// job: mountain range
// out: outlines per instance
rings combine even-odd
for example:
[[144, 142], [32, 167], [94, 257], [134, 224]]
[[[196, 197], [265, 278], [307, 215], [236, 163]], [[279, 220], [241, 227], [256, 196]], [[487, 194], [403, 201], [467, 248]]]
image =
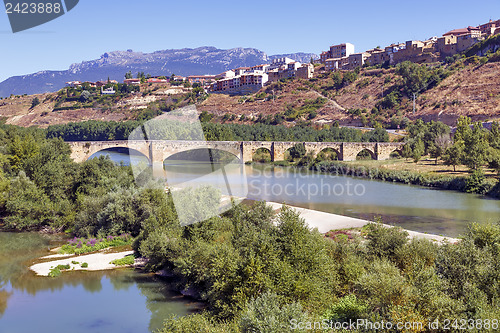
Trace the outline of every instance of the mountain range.
[[98, 59], [71, 65], [68, 70], [56, 71], [46, 70], [31, 74], [11, 77], [0, 83], [0, 97], [6, 97], [11, 95], [34, 94], [56, 91], [64, 87], [66, 82], [75, 80], [82, 81], [94, 81], [112, 79], [122, 82], [126, 72], [131, 71], [134, 75], [138, 72], [154, 75], [162, 75], [169, 76], [173, 74], [185, 76], [190, 75], [218, 74], [229, 69], [245, 66], [252, 66], [270, 62], [274, 59], [285, 56], [300, 62], [309, 62], [311, 58], [317, 59], [318, 55], [311, 53], [300, 53], [273, 55], [269, 56], [261, 50], [250, 48], [236, 48], [224, 50], [213, 47], [201, 47], [193, 49], [188, 48], [164, 50], [151, 53], [135, 52], [131, 50], [123, 51], [116, 51], [105, 53]]

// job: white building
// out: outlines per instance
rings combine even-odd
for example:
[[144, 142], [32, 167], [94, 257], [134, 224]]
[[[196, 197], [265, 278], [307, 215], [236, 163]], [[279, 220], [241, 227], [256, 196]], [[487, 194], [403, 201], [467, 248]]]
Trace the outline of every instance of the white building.
[[270, 65], [267, 69], [267, 71], [272, 71], [272, 70], [280, 68], [282, 66], [286, 66], [290, 63], [294, 62], [294, 60], [286, 57], [281, 57], [283, 58], [278, 58], [273, 60]]

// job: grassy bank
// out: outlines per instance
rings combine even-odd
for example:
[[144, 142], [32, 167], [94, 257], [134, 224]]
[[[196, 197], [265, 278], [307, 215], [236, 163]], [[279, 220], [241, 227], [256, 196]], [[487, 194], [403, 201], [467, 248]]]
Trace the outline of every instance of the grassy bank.
[[493, 177], [487, 177], [476, 179], [473, 175], [459, 176], [455, 174], [449, 173], [438, 174], [429, 172], [424, 172], [413, 170], [405, 170], [391, 169], [381, 166], [380, 160], [375, 163], [351, 162], [333, 161], [316, 162], [309, 166], [310, 170], [347, 176], [351, 176], [393, 182], [416, 185], [463, 192], [474, 193], [490, 196], [496, 198], [500, 198], [500, 183]]

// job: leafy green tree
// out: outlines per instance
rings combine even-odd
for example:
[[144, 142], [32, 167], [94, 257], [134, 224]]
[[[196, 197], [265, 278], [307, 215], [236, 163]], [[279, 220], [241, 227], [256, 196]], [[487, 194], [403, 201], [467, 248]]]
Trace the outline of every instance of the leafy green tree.
[[419, 137], [414, 144], [414, 145], [412, 148], [412, 156], [415, 163], [418, 162], [425, 153], [425, 146], [423, 142]]
[[347, 71], [343, 76], [343, 85], [346, 86], [356, 81], [358, 77], [358, 74], [354, 71]]
[[446, 149], [443, 156], [443, 160], [446, 165], [450, 165], [454, 167], [453, 168], [454, 172], [456, 172], [456, 166], [460, 165], [463, 158], [464, 150], [463, 146], [463, 142], [459, 141], [457, 142], [456, 142], [450, 147]]
[[132, 79], [133, 77], [132, 73], [133, 72], [129, 71], [125, 74], [125, 79]]
[[33, 108], [40, 104], [40, 101], [38, 97], [35, 97], [32, 99], [31, 108]]
[[480, 168], [485, 162], [487, 157], [488, 145], [486, 134], [486, 130], [485, 130], [480, 122], [473, 124], [473, 129], [467, 128], [469, 129], [460, 134], [460, 136], [464, 143], [464, 151], [463, 160], [464, 164], [473, 170]]
[[9, 187], [9, 191], [6, 198], [5, 207], [6, 214], [5, 223], [8, 228], [19, 230], [33, 230], [44, 225], [49, 225], [51, 220], [53, 220], [53, 206], [47, 195], [30, 180], [22, 170], [17, 177], [11, 180]]
[[296, 159], [300, 159], [306, 155], [306, 151], [305, 147], [303, 143], [297, 143], [289, 150], [290, 154], [290, 157], [295, 160]]
[[335, 71], [331, 76], [333, 80], [334, 86], [335, 84], [336, 89], [338, 89], [342, 87], [343, 79], [341, 72]]
[[363, 133], [362, 141], [371, 142], [388, 142], [389, 140], [389, 136], [388, 132], [384, 129], [380, 127], [371, 131], [364, 134]]
[[404, 61], [396, 66], [396, 73], [402, 77], [403, 83], [403, 90], [407, 96], [413, 97], [413, 93], [418, 93], [428, 88], [429, 83], [430, 73], [425, 65], [421, 65], [408, 61]]

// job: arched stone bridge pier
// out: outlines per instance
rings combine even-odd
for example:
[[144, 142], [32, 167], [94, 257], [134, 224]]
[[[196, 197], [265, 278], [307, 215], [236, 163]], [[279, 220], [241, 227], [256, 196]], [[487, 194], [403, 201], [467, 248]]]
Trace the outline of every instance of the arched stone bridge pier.
[[[190, 150], [206, 148], [221, 150], [232, 154], [239, 158], [241, 162], [247, 162], [252, 161], [253, 154], [260, 148], [264, 148], [270, 151], [271, 157], [273, 161], [284, 160], [286, 151], [298, 143], [296, 142], [276, 142], [264, 141], [254, 142], [246, 141], [242, 142], [218, 141], [172, 141], [153, 140], [149, 141], [92, 141], [68, 142], [72, 150], [71, 158], [77, 162], [83, 162], [97, 152], [102, 150], [116, 148], [125, 148], [132, 149], [141, 153], [149, 159], [150, 164], [155, 165], [162, 166], [164, 160], [173, 155], [182, 152]], [[355, 160], [357, 155], [365, 149], [369, 151], [373, 159], [380, 160], [384, 160], [389, 159], [391, 153], [402, 149], [403, 143], [337, 142], [303, 142], [307, 152], [311, 153], [315, 156], [325, 149], [330, 148], [336, 152], [339, 160], [348, 161]]]

